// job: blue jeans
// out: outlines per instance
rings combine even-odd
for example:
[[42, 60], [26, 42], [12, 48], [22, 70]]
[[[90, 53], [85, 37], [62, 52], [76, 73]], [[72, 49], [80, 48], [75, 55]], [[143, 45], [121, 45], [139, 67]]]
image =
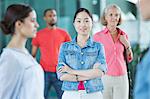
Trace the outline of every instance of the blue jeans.
[[45, 83], [44, 94], [45, 99], [48, 99], [49, 97], [48, 98], [49, 94], [50, 93], [48, 93], [51, 88], [52, 85], [55, 89], [57, 94], [58, 99], [61, 99], [63, 92], [61, 89], [62, 83], [62, 81], [58, 80], [56, 73], [50, 72], [44, 72]]

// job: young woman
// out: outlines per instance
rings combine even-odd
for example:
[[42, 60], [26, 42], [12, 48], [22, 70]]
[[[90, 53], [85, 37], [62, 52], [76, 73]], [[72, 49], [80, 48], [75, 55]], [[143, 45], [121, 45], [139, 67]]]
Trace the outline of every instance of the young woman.
[[92, 28], [93, 24], [93, 19], [90, 13], [87, 9], [83, 8], [79, 8], [75, 14], [73, 22], [74, 27], [77, 32], [77, 36], [70, 42], [67, 42], [62, 45], [60, 49], [59, 59], [57, 68], [58, 78], [63, 81], [62, 90], [64, 90], [63, 94], [62, 99], [102, 99], [102, 95], [103, 85], [101, 79], [102, 75], [106, 72], [106, 62], [104, 52], [104, 48], [102, 44], [94, 42], [90, 36], [90, 32]]
[[103, 77], [104, 87], [105, 88], [103, 93], [104, 97], [104, 99], [128, 99], [129, 90], [129, 86], [128, 81], [126, 64], [125, 60], [124, 51], [126, 51], [126, 53], [127, 61], [130, 62], [133, 58], [132, 52], [130, 44], [128, 40], [127, 34], [117, 27], [120, 23], [121, 25], [121, 12], [120, 8], [116, 5], [112, 4], [113, 5], [108, 5], [105, 9], [101, 19], [102, 24], [107, 27], [105, 29], [99, 32], [94, 35], [94, 40], [103, 44], [105, 49], [106, 55], [106, 59], [108, 67], [108, 70], [105, 76]]
[[36, 20], [36, 14], [34, 10], [29, 6], [24, 4], [13, 4], [8, 7], [3, 19], [0, 23], [1, 30], [6, 34], [10, 34], [13, 36], [12, 37], [6, 48], [4, 48], [2, 53], [0, 57], [0, 99], [44, 99], [44, 81], [43, 72], [41, 67], [29, 53], [25, 47], [26, 42], [28, 38], [32, 38], [36, 36], [37, 29], [39, 25], [38, 24]]

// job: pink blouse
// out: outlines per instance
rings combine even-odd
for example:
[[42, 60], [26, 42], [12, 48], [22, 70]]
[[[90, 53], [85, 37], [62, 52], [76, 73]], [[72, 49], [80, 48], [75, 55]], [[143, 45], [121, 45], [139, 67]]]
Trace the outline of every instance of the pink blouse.
[[109, 32], [108, 28], [105, 28], [105, 29], [95, 34], [93, 38], [94, 38], [94, 40], [103, 44], [105, 49], [106, 59], [107, 64], [108, 68], [107, 73], [105, 74], [113, 76], [118, 76], [123, 75], [127, 73], [127, 70], [125, 61], [123, 53], [124, 52], [124, 48], [123, 44], [119, 41], [119, 36], [122, 35], [126, 35], [127, 39], [128, 38], [126, 33], [125, 33], [121, 30], [118, 28], [117, 29], [119, 34], [118, 35], [114, 43], [112, 36], [111, 38], [111, 34]]

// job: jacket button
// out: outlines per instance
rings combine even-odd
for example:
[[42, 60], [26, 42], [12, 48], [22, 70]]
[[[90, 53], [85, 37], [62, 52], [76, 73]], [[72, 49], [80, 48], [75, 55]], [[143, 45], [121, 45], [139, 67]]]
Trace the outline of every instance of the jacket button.
[[81, 56], [82, 55], [85, 53], [81, 52]]
[[83, 60], [81, 63], [82, 64], [84, 64]]

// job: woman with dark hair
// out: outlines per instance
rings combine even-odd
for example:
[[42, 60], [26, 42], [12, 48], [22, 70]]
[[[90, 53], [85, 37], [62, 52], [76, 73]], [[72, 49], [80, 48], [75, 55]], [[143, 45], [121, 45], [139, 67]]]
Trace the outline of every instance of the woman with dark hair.
[[[105, 49], [106, 55], [106, 61], [108, 66], [108, 70], [106, 74], [102, 79], [104, 84], [104, 91], [103, 93], [104, 99], [128, 99], [129, 89], [129, 85], [128, 81], [126, 64], [125, 57], [126, 57], [128, 62], [131, 62], [133, 58], [131, 47], [128, 38], [127, 34], [117, 27], [117, 26], [121, 24], [122, 20], [121, 14], [121, 10], [117, 5], [113, 4], [112, 5], [108, 5], [104, 10], [103, 14], [101, 18], [101, 23], [107, 27], [103, 30], [99, 32], [94, 35], [94, 40], [103, 44]], [[126, 52], [124, 57], [124, 51]]]
[[8, 7], [3, 19], [0, 23], [1, 30], [2, 30], [4, 34], [10, 34], [13, 36], [12, 37], [6, 48], [4, 48], [2, 53], [0, 57], [0, 99], [44, 99], [44, 81], [43, 72], [41, 67], [29, 53], [25, 47], [26, 42], [28, 38], [32, 38], [36, 36], [37, 29], [39, 26], [36, 20], [36, 13], [34, 9], [29, 6], [24, 4], [13, 4]]
[[62, 99], [102, 99], [102, 95], [103, 85], [101, 79], [102, 75], [106, 72], [106, 63], [104, 51], [104, 48], [102, 44], [94, 42], [90, 36], [90, 32], [92, 28], [93, 23], [93, 19], [92, 16], [88, 10], [84, 8], [79, 8], [81, 9], [78, 9], [74, 16], [73, 24], [77, 33], [77, 37], [76, 37], [70, 42], [63, 43], [60, 49], [58, 64], [57, 69], [58, 78], [63, 81], [62, 90], [64, 90], [64, 92], [62, 96]]

